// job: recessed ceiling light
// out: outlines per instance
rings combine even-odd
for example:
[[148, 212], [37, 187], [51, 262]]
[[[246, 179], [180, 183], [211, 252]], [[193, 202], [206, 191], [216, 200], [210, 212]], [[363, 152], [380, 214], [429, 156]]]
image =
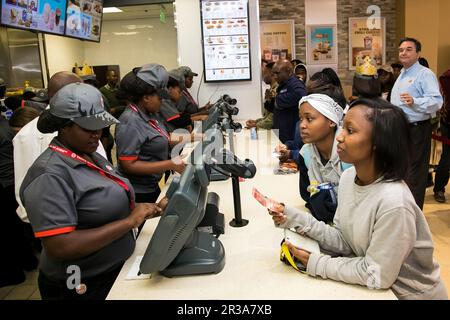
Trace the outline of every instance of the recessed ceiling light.
[[104, 7], [103, 9], [103, 13], [115, 13], [122, 12], [124, 11], [116, 7]]

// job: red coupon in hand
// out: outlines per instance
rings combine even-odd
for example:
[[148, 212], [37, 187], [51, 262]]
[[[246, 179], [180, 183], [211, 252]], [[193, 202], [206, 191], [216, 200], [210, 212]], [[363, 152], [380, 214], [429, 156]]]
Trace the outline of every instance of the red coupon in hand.
[[279, 203], [269, 198], [261, 193], [255, 188], [253, 188], [252, 193], [253, 197], [262, 205], [266, 208], [272, 211], [278, 212], [279, 211], [275, 210], [275, 205]]

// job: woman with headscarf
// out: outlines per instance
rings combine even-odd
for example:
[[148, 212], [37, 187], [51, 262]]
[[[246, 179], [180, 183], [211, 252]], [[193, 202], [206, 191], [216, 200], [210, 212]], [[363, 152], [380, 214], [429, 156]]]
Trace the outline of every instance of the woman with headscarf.
[[[303, 158], [308, 171], [308, 175], [310, 183], [310, 192], [311, 196], [309, 202], [312, 208], [312, 213], [322, 221], [331, 222], [333, 219], [337, 204], [337, 196], [339, 181], [342, 172], [350, 166], [342, 162], [338, 157], [336, 137], [340, 132], [339, 126], [343, 117], [343, 109], [338, 103], [328, 96], [324, 94], [311, 94], [302, 98], [299, 103], [300, 123], [300, 134], [304, 144], [299, 153]], [[320, 186], [328, 185], [321, 191]]]

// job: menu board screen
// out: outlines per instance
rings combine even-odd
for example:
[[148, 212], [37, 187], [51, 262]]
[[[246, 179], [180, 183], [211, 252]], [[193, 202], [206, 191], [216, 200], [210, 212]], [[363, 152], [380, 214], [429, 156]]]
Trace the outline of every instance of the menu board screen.
[[2, 0], [1, 23], [10, 27], [18, 28], [62, 35], [64, 34], [66, 7], [66, 0]]
[[68, 0], [67, 5], [67, 10], [66, 35], [71, 37], [98, 42], [100, 41], [101, 30], [103, 9], [103, 0]]
[[249, 29], [249, 20], [248, 13], [249, 11], [248, 0], [200, 0], [204, 66], [205, 74], [205, 82], [231, 81], [242, 80], [251, 80], [250, 42]]

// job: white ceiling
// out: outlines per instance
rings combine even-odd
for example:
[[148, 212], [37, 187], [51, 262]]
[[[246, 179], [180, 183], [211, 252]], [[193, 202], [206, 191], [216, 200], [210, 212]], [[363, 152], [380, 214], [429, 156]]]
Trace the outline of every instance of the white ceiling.
[[164, 6], [166, 14], [166, 17], [173, 17], [173, 4], [163, 4], [165, 5], [157, 4], [152, 5], [143, 5], [133, 6], [117, 7], [124, 12], [115, 13], [111, 13], [103, 14], [103, 21], [121, 20], [125, 20], [147, 18], [159, 18], [160, 16], [161, 7]]

